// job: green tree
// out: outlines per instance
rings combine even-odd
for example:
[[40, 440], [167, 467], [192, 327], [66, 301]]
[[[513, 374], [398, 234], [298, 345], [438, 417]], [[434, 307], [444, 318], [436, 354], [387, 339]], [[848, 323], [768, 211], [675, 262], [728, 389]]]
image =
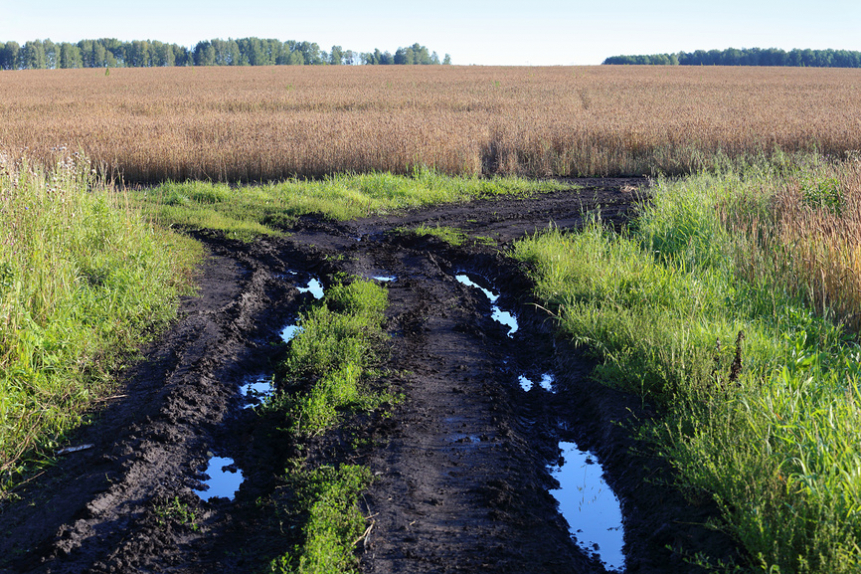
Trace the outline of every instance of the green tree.
[[46, 61], [44, 49], [42, 42], [38, 40], [26, 42], [21, 50], [21, 63], [23, 68], [28, 69], [46, 69]]
[[60, 46], [60, 67], [65, 69], [74, 68], [80, 68], [84, 67], [81, 50], [77, 45], [69, 43], [62, 43]]

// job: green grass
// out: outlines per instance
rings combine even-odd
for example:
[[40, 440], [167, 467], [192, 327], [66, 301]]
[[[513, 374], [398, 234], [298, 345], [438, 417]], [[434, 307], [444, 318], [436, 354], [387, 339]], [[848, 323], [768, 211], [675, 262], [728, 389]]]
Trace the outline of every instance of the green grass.
[[326, 466], [307, 472], [298, 472], [290, 477], [291, 486], [296, 489], [298, 505], [295, 511], [307, 514], [306, 524], [303, 530], [305, 543], [295, 548], [292, 554], [286, 554], [272, 561], [272, 572], [288, 574], [332, 574], [358, 571], [358, 561], [354, 553], [354, 544], [359, 541], [365, 530], [365, 520], [358, 507], [359, 497], [372, 481], [370, 471], [365, 467], [354, 465], [343, 465], [338, 468]]
[[[294, 443], [300, 446], [312, 436], [343, 429], [345, 415], [372, 411], [384, 403], [393, 403], [397, 399], [387, 392], [372, 390], [368, 381], [380, 375], [372, 369], [379, 365], [386, 336], [383, 326], [388, 298], [387, 289], [372, 282], [357, 279], [349, 283], [338, 283], [329, 287], [323, 302], [303, 312], [298, 320], [303, 330], [290, 341], [288, 354], [279, 372], [280, 392], [266, 403], [264, 411], [284, 416], [286, 433]], [[372, 481], [368, 468], [354, 465], [326, 466], [310, 470], [306, 461], [294, 458], [285, 478], [286, 486], [297, 494], [284, 512], [306, 516], [302, 533], [303, 542], [272, 562], [272, 571], [287, 573], [324, 573], [355, 572], [359, 566], [354, 554], [354, 545], [363, 533], [365, 520], [357, 506], [358, 497]]]
[[382, 328], [387, 300], [387, 289], [369, 281], [356, 280], [348, 284], [337, 284], [329, 287], [323, 304], [312, 307], [301, 315], [299, 321], [302, 331], [291, 341], [289, 354], [282, 366], [280, 376], [286, 391], [278, 395], [272, 402], [271, 408], [285, 412], [293, 432], [306, 435], [322, 433], [337, 423], [340, 411], [348, 409], [370, 410], [381, 403], [393, 399], [389, 395], [367, 392], [365, 382], [373, 367], [380, 362], [380, 350], [387, 337]]
[[500, 196], [526, 197], [531, 194], [572, 188], [553, 181], [540, 182], [516, 177], [481, 178], [448, 176], [423, 168], [415, 170], [412, 176], [399, 176], [385, 173], [333, 175], [318, 181], [296, 179], [285, 182], [240, 187], [196, 181], [163, 184], [153, 189], [133, 193], [133, 197], [154, 217], [164, 224], [222, 230], [230, 237], [247, 240], [259, 235], [279, 235], [302, 215], [317, 214], [335, 220], [345, 220], [374, 215], [384, 215], [395, 210]]
[[[385, 402], [395, 402], [395, 396], [370, 389], [369, 379], [380, 375], [372, 369], [379, 364], [386, 335], [383, 330], [388, 294], [385, 288], [372, 282], [357, 279], [349, 283], [338, 283], [329, 287], [324, 301], [301, 313], [299, 323], [303, 330], [290, 341], [289, 352], [279, 373], [280, 392], [265, 405], [265, 411], [283, 414], [289, 438], [300, 443], [308, 438], [342, 426], [344, 414], [372, 411]], [[301, 460], [295, 460], [285, 479], [287, 487], [296, 491], [295, 502], [288, 512], [307, 516], [302, 533], [304, 542], [271, 563], [273, 572], [296, 573], [322, 573], [355, 572], [358, 566], [353, 546], [363, 533], [365, 521], [357, 506], [358, 498], [371, 482], [370, 470], [357, 465], [325, 466], [309, 470]]]
[[834, 212], [833, 184], [823, 182], [823, 172], [816, 165], [781, 171], [753, 166], [745, 171], [696, 176], [676, 181], [662, 181], [632, 232], [620, 236], [595, 225], [571, 235], [555, 231], [518, 243], [515, 256], [534, 265], [537, 295], [557, 316], [561, 330], [602, 360], [595, 374], [602, 382], [640, 394], [660, 409], [660, 416], [639, 431], [678, 472], [678, 485], [695, 500], [705, 495], [716, 501], [722, 512], [722, 526], [747, 552], [749, 562], [738, 567], [766, 572], [849, 573], [861, 570], [861, 348], [843, 327], [833, 322], [827, 308], [813, 307], [801, 288], [789, 288], [793, 277], [765, 250], [774, 243], [727, 226], [726, 221], [770, 213], [775, 195], [801, 178], [814, 182], [817, 205]]
[[194, 242], [146, 223], [139, 214], [122, 203], [122, 198], [93, 178], [88, 162], [68, 159], [47, 172], [24, 162], [0, 162], [0, 387], [0, 497], [27, 468], [46, 463], [67, 432], [84, 421], [83, 410], [109, 387], [108, 371], [117, 366], [123, 353], [130, 352], [174, 317], [179, 295], [190, 290], [191, 271], [201, 256], [201, 248]]
[[468, 241], [472, 241], [481, 245], [492, 246], [496, 246], [496, 241], [487, 236], [471, 235], [457, 228], [446, 226], [429, 226], [423, 224], [411, 229], [403, 228], [399, 228], [394, 231], [413, 233], [419, 236], [433, 236], [453, 246], [460, 246]]

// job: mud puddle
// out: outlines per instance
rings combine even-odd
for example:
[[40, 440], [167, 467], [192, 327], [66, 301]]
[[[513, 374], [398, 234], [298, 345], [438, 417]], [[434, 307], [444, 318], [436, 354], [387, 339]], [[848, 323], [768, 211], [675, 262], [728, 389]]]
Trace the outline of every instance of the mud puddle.
[[[555, 392], [553, 387], [555, 379], [553, 375], [549, 373], [544, 373], [538, 381], [537, 385], [544, 390], [551, 393]], [[519, 375], [518, 381], [522, 390], [526, 392], [531, 391], [536, 386], [536, 383], [525, 375]]]
[[244, 384], [240, 388], [240, 394], [244, 397], [245, 401], [244, 409], [257, 407], [266, 399], [274, 394], [275, 388], [272, 375], [259, 375], [251, 378], [250, 381]]
[[236, 467], [233, 458], [212, 456], [207, 463], [207, 467], [202, 471], [208, 477], [202, 482], [203, 488], [193, 490], [202, 499], [208, 501], [218, 498], [223, 498], [233, 501], [244, 479], [242, 471]]
[[558, 464], [551, 467], [551, 473], [559, 482], [560, 488], [549, 491], [558, 502], [560, 511], [570, 526], [570, 530], [580, 547], [600, 560], [609, 571], [617, 572], [624, 571], [625, 557], [623, 552], [624, 534], [620, 502], [604, 479], [602, 467], [593, 453], [580, 449], [575, 442], [559, 442], [562, 455]]
[[508, 311], [501, 310], [496, 304], [501, 295], [496, 293], [492, 290], [479, 284], [484, 281], [474, 275], [472, 279], [468, 274], [460, 273], [454, 276], [458, 282], [469, 287], [475, 288], [479, 290], [487, 297], [491, 304], [491, 318], [498, 323], [508, 328], [507, 333], [508, 337], [513, 337], [513, 334], [518, 331], [519, 327], [517, 320], [514, 314]]

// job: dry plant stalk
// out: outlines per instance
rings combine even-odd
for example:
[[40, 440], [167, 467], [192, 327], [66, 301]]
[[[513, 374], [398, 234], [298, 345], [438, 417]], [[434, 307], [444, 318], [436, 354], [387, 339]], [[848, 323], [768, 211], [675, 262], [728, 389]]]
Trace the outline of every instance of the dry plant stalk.
[[84, 152], [102, 169], [131, 181], [198, 178], [243, 181], [378, 170], [403, 173], [420, 163], [451, 174], [516, 173], [528, 175], [600, 175], [686, 172], [710, 165], [718, 153], [735, 156], [780, 148], [787, 152], [814, 150], [840, 156], [847, 150], [861, 149], [861, 70], [843, 69], [679, 67], [299, 67], [115, 69], [108, 77], [99, 69], [0, 71], [0, 150], [48, 159], [54, 146]]

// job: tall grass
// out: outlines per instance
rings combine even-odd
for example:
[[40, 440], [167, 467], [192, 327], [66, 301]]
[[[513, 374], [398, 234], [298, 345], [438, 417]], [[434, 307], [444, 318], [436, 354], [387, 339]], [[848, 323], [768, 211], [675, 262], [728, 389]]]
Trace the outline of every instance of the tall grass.
[[198, 179], [222, 181], [263, 181], [346, 172], [410, 173], [414, 165], [427, 165], [448, 174], [595, 175], [685, 173], [713, 166], [720, 157], [750, 157], [779, 148], [787, 152], [814, 151], [841, 157], [846, 150], [861, 149], [861, 102], [856, 93], [861, 71], [846, 69], [678, 67], [283, 67], [259, 67], [118, 69], [109, 75], [95, 69], [10, 71], [0, 74], [0, 125], [4, 126], [0, 148], [49, 155], [57, 145], [87, 152], [99, 168], [134, 182]]
[[108, 387], [106, 374], [120, 354], [132, 348], [174, 315], [178, 293], [189, 287], [191, 270], [201, 251], [193, 242], [149, 226], [94, 176], [88, 160], [66, 156], [47, 170], [3, 155], [0, 159], [0, 493], [28, 460], [43, 460], [39, 453], [54, 447], [66, 431], [82, 421], [81, 409]]
[[[557, 312], [562, 330], [604, 360], [595, 375], [608, 383], [636, 392], [660, 407], [660, 416], [641, 432], [678, 471], [679, 484], [694, 498], [707, 494], [722, 509], [723, 525], [748, 552], [749, 563], [739, 566], [770, 572], [857, 572], [861, 564], [861, 393], [861, 350], [853, 333], [854, 315], [840, 311], [845, 299], [859, 296], [853, 282], [827, 282], [827, 277], [846, 275], [840, 254], [856, 249], [850, 199], [858, 167], [852, 163], [833, 166], [816, 161], [810, 165], [752, 166], [745, 170], [662, 182], [630, 236], [617, 236], [595, 225], [577, 234], [550, 233], [518, 244], [515, 255], [535, 265], [539, 295]], [[798, 257], [787, 262], [787, 255], [811, 252], [824, 255], [818, 259]], [[816, 234], [818, 229], [841, 230], [846, 233]]]

